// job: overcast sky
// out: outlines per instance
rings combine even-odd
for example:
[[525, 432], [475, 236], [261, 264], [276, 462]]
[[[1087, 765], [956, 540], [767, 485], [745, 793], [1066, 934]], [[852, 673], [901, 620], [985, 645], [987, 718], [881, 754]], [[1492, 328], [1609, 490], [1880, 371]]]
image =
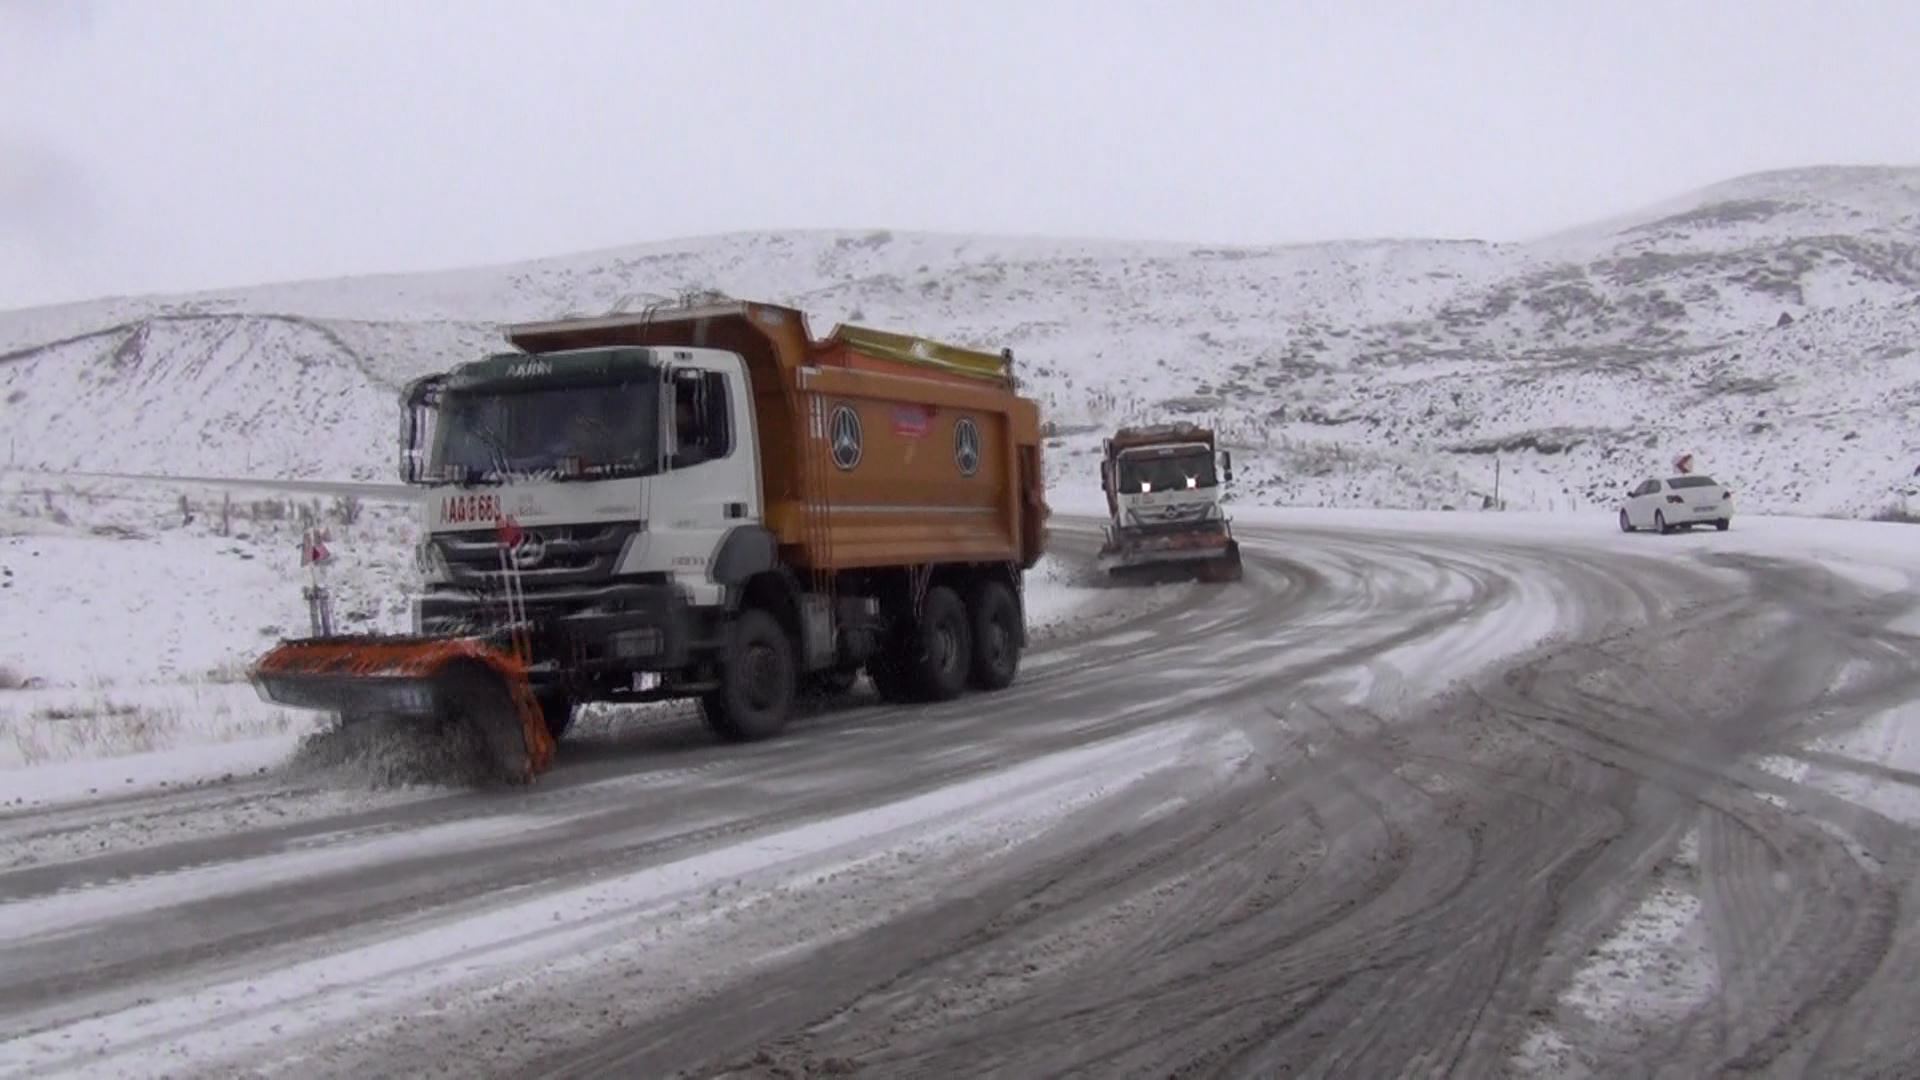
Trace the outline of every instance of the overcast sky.
[[1405, 2], [932, 0], [626, 0], [0, 0], [0, 308], [120, 292], [173, 291], [303, 277], [461, 266], [727, 230], [830, 226], [1247, 242], [1414, 235], [1519, 239], [1632, 208], [1742, 172], [1814, 163], [1920, 163], [1919, 2]]

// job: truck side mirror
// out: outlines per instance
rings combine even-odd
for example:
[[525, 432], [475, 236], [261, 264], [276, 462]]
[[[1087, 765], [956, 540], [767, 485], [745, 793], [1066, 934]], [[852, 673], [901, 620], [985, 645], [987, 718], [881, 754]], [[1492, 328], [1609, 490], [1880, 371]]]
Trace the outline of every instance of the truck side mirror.
[[424, 480], [437, 422], [437, 412], [445, 379], [443, 373], [416, 378], [403, 388], [401, 401], [399, 475], [402, 483], [413, 484]]
[[1229, 484], [1233, 482], [1233, 475], [1232, 456], [1230, 451], [1223, 451], [1222, 455], [1223, 477], [1225, 482]]

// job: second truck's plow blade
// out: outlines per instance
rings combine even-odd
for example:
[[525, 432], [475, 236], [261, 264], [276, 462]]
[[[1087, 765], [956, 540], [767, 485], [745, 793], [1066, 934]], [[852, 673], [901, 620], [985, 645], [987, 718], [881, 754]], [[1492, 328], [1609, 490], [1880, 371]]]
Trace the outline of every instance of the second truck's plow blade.
[[1117, 581], [1158, 584], [1182, 580], [1197, 580], [1209, 582], [1238, 582], [1242, 576], [1242, 565], [1237, 541], [1229, 537], [1205, 536], [1201, 537], [1175, 536], [1128, 542], [1108, 542], [1097, 555], [1097, 565]]
[[264, 699], [289, 707], [337, 712], [345, 719], [383, 715], [468, 724], [480, 733], [503, 779], [524, 783], [551, 767], [555, 745], [521, 663], [513, 656], [474, 639], [369, 636], [318, 638], [282, 642], [257, 662], [251, 680]]

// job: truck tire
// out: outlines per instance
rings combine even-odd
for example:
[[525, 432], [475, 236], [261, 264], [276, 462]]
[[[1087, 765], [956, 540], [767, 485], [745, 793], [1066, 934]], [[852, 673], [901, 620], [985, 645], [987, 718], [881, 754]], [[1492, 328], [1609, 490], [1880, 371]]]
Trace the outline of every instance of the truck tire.
[[972, 647], [970, 682], [977, 689], [991, 691], [1003, 689], [1014, 681], [1019, 668], [1022, 631], [1020, 608], [1012, 590], [1000, 580], [986, 580], [975, 589], [970, 610]]
[[558, 742], [569, 728], [574, 714], [575, 704], [571, 696], [564, 690], [545, 690], [536, 692], [536, 698], [541, 709], [546, 728], [553, 739]]
[[798, 686], [793, 643], [772, 615], [760, 609], [747, 609], [729, 627], [725, 649], [720, 665], [720, 686], [702, 697], [703, 712], [708, 726], [720, 739], [735, 742], [771, 737], [781, 731], [790, 719]]
[[934, 586], [928, 590], [912, 638], [910, 677], [915, 697], [928, 702], [950, 701], [964, 691], [971, 667], [972, 636], [966, 609], [956, 593], [946, 586]]

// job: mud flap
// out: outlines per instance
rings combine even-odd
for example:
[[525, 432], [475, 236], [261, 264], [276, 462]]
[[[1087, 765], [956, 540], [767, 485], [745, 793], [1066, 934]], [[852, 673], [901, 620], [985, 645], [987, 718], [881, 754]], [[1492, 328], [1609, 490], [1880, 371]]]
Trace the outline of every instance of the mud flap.
[[555, 746], [522, 664], [513, 656], [476, 639], [366, 636], [304, 639], [282, 642], [256, 662], [250, 680], [264, 700], [290, 707], [334, 712], [344, 717], [374, 714], [468, 724], [481, 736], [498, 775], [509, 783], [526, 783], [550, 768]]

